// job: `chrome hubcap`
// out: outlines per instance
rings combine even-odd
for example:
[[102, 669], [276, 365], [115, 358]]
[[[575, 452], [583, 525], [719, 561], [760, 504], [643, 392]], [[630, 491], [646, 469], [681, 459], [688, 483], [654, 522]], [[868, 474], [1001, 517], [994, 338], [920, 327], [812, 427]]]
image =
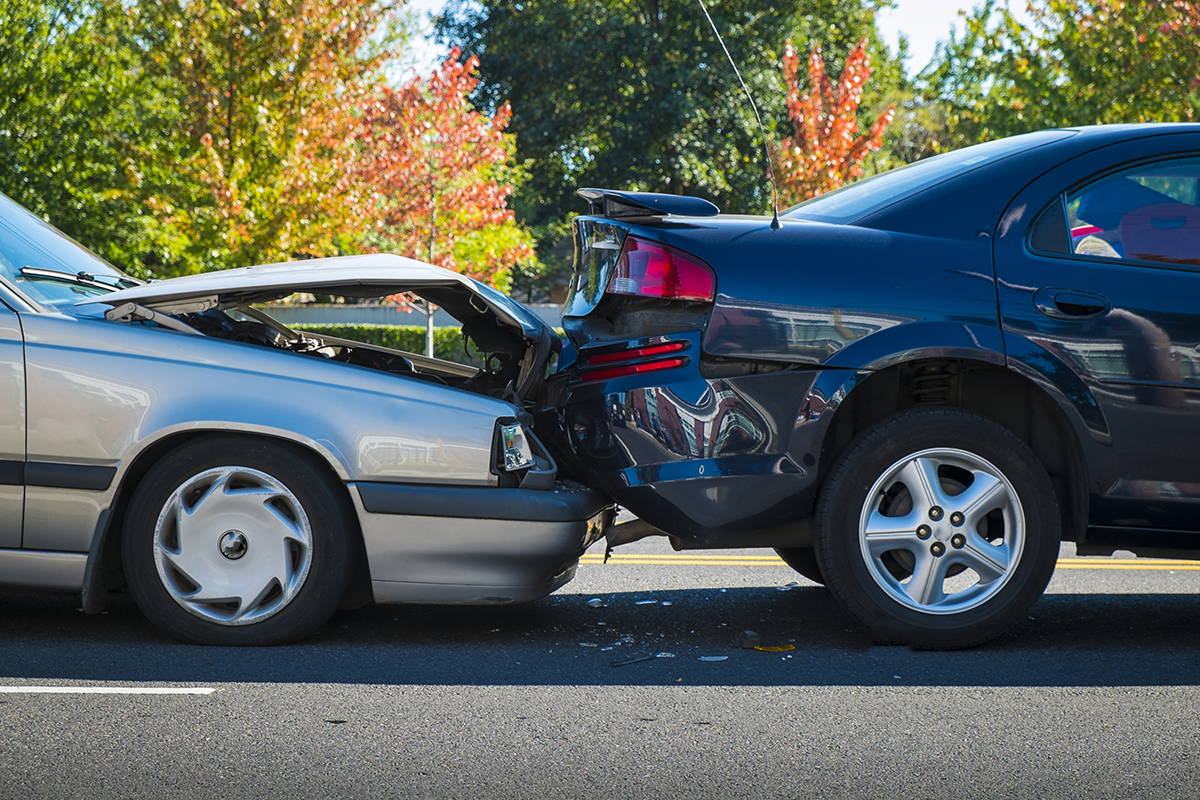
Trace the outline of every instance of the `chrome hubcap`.
[[874, 580], [890, 597], [910, 609], [931, 614], [960, 613], [983, 604], [1003, 588], [1018, 565], [1025, 540], [1025, 516], [1016, 492], [1010, 481], [994, 465], [976, 454], [953, 448], [933, 448], [907, 456], [889, 467], [871, 488], [861, 512], [858, 532], [861, 554]]
[[158, 518], [153, 541], [155, 562], [160, 579], [172, 598], [189, 612], [208, 621], [226, 625], [241, 625], [258, 622], [279, 612], [293, 600], [309, 574], [312, 558], [312, 537], [309, 521], [298, 499], [280, 481], [260, 471], [242, 467], [219, 467], [191, 477], [170, 496]]

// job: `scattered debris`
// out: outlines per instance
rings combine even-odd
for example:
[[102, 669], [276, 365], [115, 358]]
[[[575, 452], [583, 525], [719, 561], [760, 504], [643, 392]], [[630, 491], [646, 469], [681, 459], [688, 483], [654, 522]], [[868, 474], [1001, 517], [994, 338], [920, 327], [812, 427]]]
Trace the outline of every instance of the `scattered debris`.
[[660, 652], [653, 654], [646, 654], [635, 656], [625, 660], [609, 662], [612, 667], [619, 667], [650, 660], [658, 658], [676, 658], [675, 654], [666, 652]]
[[610, 662], [612, 667], [619, 667], [650, 660], [656, 657], [652, 654], [647, 654], [643, 655], [635, 656], [622, 661], [616, 661]]
[[644, 600], [636, 601], [634, 605], [640, 605], [657, 604], [658, 600], [654, 600]]
[[603, 600], [600, 598], [594, 598], [587, 601], [587, 606], [594, 608], [602, 608], [607, 607]]
[[615, 648], [612, 647], [614, 646], [606, 646], [599, 649], [602, 651], [610, 651]]
[[663, 606], [671, 606], [673, 602], [669, 601], [664, 601], [660, 604]]
[[764, 652], [787, 652], [795, 649], [795, 645], [787, 644], [789, 645], [777, 646], [756, 646], [751, 649]]
[[789, 591], [793, 589], [797, 588], [801, 585], [797, 582], [792, 582], [785, 585], [777, 587], [775, 588], [779, 591]]
[[598, 647], [598, 644], [589, 642], [580, 642], [578, 646], [592, 648]]
[[714, 656], [702, 656], [698, 657], [698, 661], [709, 662], [717, 662], [727, 660], [729, 656], [723, 655], [716, 655]]
[[749, 630], [744, 630], [734, 641], [734, 646], [743, 649], [753, 649], [761, 646], [761, 640], [759, 636], [756, 632]]

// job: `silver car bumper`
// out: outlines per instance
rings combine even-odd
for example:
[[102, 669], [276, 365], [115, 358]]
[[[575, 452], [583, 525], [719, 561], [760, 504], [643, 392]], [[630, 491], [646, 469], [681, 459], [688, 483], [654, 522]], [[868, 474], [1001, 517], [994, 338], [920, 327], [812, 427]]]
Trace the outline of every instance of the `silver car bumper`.
[[572, 579], [580, 554], [601, 537], [615, 515], [610, 502], [589, 490], [561, 483], [547, 491], [477, 487], [419, 486], [402, 484], [362, 483], [348, 484], [360, 519], [369, 564], [374, 598], [378, 603], [503, 604], [526, 602], [543, 597]]

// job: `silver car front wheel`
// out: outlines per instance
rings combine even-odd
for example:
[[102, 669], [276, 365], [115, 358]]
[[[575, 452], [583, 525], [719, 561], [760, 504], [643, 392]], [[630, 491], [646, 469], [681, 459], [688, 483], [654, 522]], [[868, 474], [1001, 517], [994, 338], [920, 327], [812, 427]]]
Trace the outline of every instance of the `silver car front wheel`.
[[143, 612], [159, 628], [182, 639], [203, 644], [234, 645], [276, 644], [303, 638], [327, 620], [345, 593], [357, 544], [351, 509], [341, 487], [327, 478], [313, 457], [288, 444], [246, 437], [214, 436], [193, 440], [164, 457], [138, 486], [128, 508], [122, 539], [123, 560], [129, 585]]
[[311, 525], [302, 504], [282, 482], [264, 472], [240, 466], [221, 466], [193, 476], [170, 495], [155, 525], [153, 545], [157, 574], [173, 600], [195, 616], [219, 625], [253, 625], [279, 612], [295, 599], [309, 574], [313, 558]]

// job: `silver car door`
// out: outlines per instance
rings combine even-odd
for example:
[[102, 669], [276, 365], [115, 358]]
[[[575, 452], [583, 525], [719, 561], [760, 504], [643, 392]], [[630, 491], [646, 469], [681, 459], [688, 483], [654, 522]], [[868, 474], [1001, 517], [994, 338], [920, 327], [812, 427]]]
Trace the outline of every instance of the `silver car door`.
[[22, 332], [18, 315], [0, 304], [0, 548], [17, 548], [21, 547], [24, 497], [24, 474], [26, 423], [26, 395]]

